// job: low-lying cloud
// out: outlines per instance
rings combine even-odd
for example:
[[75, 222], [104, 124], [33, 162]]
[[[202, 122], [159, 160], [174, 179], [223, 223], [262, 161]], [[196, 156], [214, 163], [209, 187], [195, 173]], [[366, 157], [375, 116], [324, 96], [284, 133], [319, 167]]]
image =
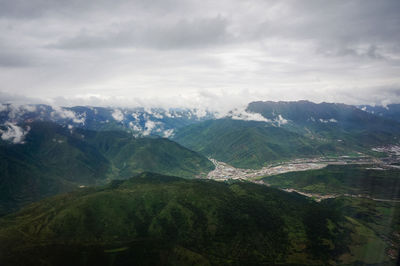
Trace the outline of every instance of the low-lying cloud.
[[14, 144], [20, 144], [24, 143], [24, 140], [25, 136], [29, 131], [29, 126], [26, 131], [21, 127], [15, 124], [10, 122], [6, 122], [2, 127], [4, 129], [0, 129], [1, 139], [5, 141], [9, 141], [13, 143]]

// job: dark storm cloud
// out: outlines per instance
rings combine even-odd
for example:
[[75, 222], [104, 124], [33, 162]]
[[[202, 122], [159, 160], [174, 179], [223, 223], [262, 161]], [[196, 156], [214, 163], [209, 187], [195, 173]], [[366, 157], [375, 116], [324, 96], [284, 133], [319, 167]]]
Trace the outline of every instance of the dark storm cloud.
[[[117, 96], [143, 96], [149, 99], [166, 96], [201, 99], [205, 99], [204, 93], [223, 97], [226, 91], [240, 96], [232, 98], [247, 100], [256, 98], [273, 99], [302, 99], [356, 102], [360, 99], [365, 102], [399, 101], [400, 76], [400, 0], [334, 0], [330, 1], [310, 0], [213, 0], [194, 1], [184, 0], [69, 0], [0, 0], [0, 70], [1, 91], [45, 98], [63, 97], [67, 99], [88, 95], [102, 99]], [[250, 97], [244, 97], [248, 90]]]

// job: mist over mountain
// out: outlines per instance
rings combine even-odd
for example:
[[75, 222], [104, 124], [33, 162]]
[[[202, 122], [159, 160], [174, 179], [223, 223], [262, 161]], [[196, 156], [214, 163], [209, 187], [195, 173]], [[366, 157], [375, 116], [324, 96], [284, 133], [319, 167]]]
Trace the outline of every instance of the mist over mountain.
[[130, 108], [85, 106], [63, 107], [46, 105], [26, 104], [21, 105], [9, 103], [0, 105], [0, 123], [2, 127], [1, 131], [3, 138], [18, 141], [22, 141], [23, 132], [14, 132], [18, 123], [34, 121], [51, 121], [63, 125], [94, 130], [126, 130], [137, 136], [157, 135], [164, 137], [172, 137], [180, 128], [206, 120], [222, 118], [230, 118], [235, 120], [256, 121], [264, 122], [278, 127], [282, 126], [295, 128], [299, 131], [304, 131], [305, 124], [310, 128], [328, 126], [339, 127], [345, 129], [358, 129], [363, 130], [370, 126], [368, 130], [383, 129], [382, 127], [394, 127], [388, 131], [395, 130], [397, 126], [389, 121], [383, 122], [384, 118], [397, 120], [397, 105], [392, 105], [387, 109], [383, 107], [374, 107], [382, 111], [375, 113], [370, 107], [359, 107], [342, 104], [325, 103], [317, 104], [307, 101], [298, 101], [296, 102], [252, 102], [245, 108], [236, 108], [223, 112], [205, 108], [195, 108], [191, 109], [185, 108], [146, 108], [142, 107]]

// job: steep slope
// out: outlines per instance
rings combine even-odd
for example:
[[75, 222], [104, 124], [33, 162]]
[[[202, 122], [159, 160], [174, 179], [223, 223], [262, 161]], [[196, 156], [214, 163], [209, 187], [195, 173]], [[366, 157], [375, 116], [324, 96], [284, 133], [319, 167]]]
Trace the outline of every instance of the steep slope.
[[334, 146], [324, 142], [313, 140], [282, 128], [272, 126], [268, 123], [262, 122], [227, 119], [220, 119], [216, 120], [210, 120], [183, 128], [179, 130], [174, 138], [177, 142], [189, 148], [216, 159], [240, 168], [260, 168], [269, 162], [303, 156], [315, 156], [337, 152], [344, 148], [339, 144]]
[[346, 221], [332, 208], [328, 208], [297, 195], [249, 183], [226, 184], [212, 181], [188, 180], [148, 173], [144, 173], [125, 181], [115, 181], [107, 187], [99, 189], [91, 189], [54, 197], [34, 204], [15, 214], [0, 219], [0, 264], [5, 265], [158, 265], [219, 265], [232, 264], [251, 265], [260, 264], [271, 265], [277, 263], [304, 265], [322, 265], [333, 261], [336, 256], [346, 250], [345, 242], [348, 230], [342, 226]]
[[105, 174], [109, 167], [109, 162], [102, 154], [93, 147], [85, 142], [79, 135], [72, 134], [65, 128], [56, 125], [52, 123], [34, 123], [29, 126], [30, 130], [25, 139], [25, 144], [12, 144], [4, 142], [0, 145], [0, 214], [15, 209], [20, 206], [47, 196], [73, 189], [81, 185], [94, 185], [105, 180], [106, 176]]
[[78, 130], [75, 132], [83, 132], [88, 143], [92, 145], [106, 157], [112, 163], [112, 176], [117, 176], [121, 178], [126, 178], [131, 176], [135, 173], [139, 173], [145, 171], [149, 171], [164, 174], [175, 175], [180, 177], [191, 178], [205, 174], [214, 169], [213, 164], [203, 156], [184, 147], [170, 140], [163, 138], [134, 138], [131, 134], [120, 131], [109, 131], [99, 132]]
[[25, 125], [27, 133], [22, 144], [14, 144], [4, 141], [0, 145], [0, 214], [17, 208], [25, 204], [39, 199], [43, 197], [78, 188], [80, 186], [103, 184], [108, 180], [116, 178], [123, 178], [142, 171], [150, 171], [190, 178], [200, 174], [204, 174], [213, 169], [212, 163], [202, 156], [181, 146], [176, 143], [166, 139], [152, 139], [142, 138], [136, 139], [130, 134], [123, 132], [98, 132], [79, 129], [72, 130], [49, 122], [36, 122]]

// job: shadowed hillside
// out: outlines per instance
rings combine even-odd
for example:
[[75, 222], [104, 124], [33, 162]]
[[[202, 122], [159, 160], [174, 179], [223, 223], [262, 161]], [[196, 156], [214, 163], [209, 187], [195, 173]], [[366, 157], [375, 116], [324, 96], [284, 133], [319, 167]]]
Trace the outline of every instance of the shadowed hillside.
[[0, 254], [1, 265], [129, 265], [138, 261], [143, 265], [155, 265], [200, 264], [204, 265], [239, 264], [246, 265], [257, 264], [292, 263], [305, 265], [329, 263], [333, 261], [334, 256], [345, 251], [346, 230], [341, 224], [346, 221], [332, 208], [310, 201], [299, 195], [286, 193], [262, 186], [244, 182], [229, 184], [211, 181], [189, 180], [149, 173], [143, 173], [125, 181], [114, 181], [107, 187], [96, 189], [88, 189], [55, 197], [35, 203], [15, 214], [7, 216], [0, 220], [0, 243], [2, 247]]

